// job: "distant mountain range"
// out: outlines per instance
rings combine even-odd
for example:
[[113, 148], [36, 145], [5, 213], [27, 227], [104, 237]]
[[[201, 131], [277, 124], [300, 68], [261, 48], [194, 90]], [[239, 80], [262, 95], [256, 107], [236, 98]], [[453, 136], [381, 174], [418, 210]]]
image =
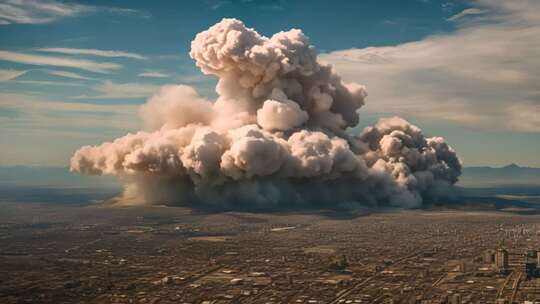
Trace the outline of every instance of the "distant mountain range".
[[540, 185], [540, 168], [524, 167], [515, 164], [511, 164], [503, 167], [490, 167], [486, 166], [478, 167], [465, 167], [460, 178], [460, 184], [464, 186], [488, 186], [511, 185], [516, 185], [520, 184], [525, 185]]
[[491, 176], [495, 175], [520, 176], [540, 176], [540, 168], [526, 167], [522, 167], [516, 164], [512, 163], [512, 164], [502, 167], [491, 167], [487, 166], [471, 167], [464, 167], [464, 173], [469, 174]]

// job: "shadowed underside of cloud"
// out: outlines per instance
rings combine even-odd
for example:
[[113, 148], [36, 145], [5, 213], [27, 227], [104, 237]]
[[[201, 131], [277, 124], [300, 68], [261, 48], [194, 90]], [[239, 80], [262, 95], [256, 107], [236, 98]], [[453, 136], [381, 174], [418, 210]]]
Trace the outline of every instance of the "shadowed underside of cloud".
[[324, 62], [331, 63], [345, 79], [351, 81], [362, 80], [369, 90], [371, 98], [378, 101], [365, 107], [369, 111], [383, 113], [399, 113], [425, 120], [445, 121], [472, 128], [491, 129], [504, 129], [528, 132], [540, 132], [540, 57], [540, 2], [535, 0], [523, 1], [481, 0], [472, 2], [476, 6], [450, 18], [450, 22], [458, 22], [458, 31], [448, 34], [432, 36], [420, 41], [389, 47], [374, 47], [336, 51], [320, 56]]
[[398, 117], [382, 119], [375, 125], [358, 134], [350, 134], [345, 130], [359, 123], [358, 109], [362, 107], [367, 93], [362, 85], [345, 81], [328, 65], [320, 64], [314, 48], [302, 31], [294, 29], [265, 38], [236, 19], [226, 19], [198, 34], [192, 42], [190, 55], [204, 74], [218, 76], [217, 100], [212, 102], [201, 96], [191, 87], [183, 85], [168, 85], [163, 87], [139, 109], [147, 130], [124, 136], [97, 146], [85, 146], [78, 150], [71, 159], [71, 169], [82, 174], [118, 176], [125, 185], [123, 203], [178, 204], [222, 208], [268, 209], [276, 207], [386, 205], [416, 207], [429, 199], [449, 196], [461, 171], [461, 164], [454, 150], [440, 137], [425, 137], [419, 128]]

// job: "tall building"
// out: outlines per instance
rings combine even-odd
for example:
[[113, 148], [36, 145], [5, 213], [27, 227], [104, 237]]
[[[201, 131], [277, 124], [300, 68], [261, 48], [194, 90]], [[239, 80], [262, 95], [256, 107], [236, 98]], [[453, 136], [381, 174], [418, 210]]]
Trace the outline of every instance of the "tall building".
[[483, 259], [484, 263], [488, 264], [492, 264], [494, 262], [495, 254], [493, 250], [486, 250], [483, 255]]
[[500, 271], [504, 271], [508, 269], [508, 254], [507, 250], [501, 248], [497, 250], [495, 257], [495, 263], [496, 269]]
[[536, 263], [532, 262], [527, 262], [524, 264], [524, 268], [523, 270], [525, 274], [526, 274], [528, 279], [537, 276], [537, 267]]
[[449, 296], [448, 303], [453, 304], [461, 304], [462, 302], [462, 298], [460, 294], [453, 294]]

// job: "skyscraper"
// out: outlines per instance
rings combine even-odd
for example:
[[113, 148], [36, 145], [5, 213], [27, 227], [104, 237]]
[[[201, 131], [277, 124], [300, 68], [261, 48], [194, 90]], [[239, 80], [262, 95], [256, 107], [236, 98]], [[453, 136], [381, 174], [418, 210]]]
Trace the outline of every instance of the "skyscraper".
[[506, 249], [500, 248], [499, 250], [498, 248], [495, 258], [495, 265], [498, 271], [505, 271], [508, 267], [508, 253]]

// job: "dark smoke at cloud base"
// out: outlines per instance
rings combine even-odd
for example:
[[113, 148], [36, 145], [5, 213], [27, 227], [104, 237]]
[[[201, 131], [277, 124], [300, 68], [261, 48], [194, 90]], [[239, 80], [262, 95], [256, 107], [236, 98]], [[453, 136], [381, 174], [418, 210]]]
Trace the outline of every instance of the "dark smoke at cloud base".
[[235, 19], [225, 19], [198, 35], [192, 43], [190, 54], [202, 72], [220, 78], [216, 87], [219, 98], [213, 103], [198, 95], [193, 88], [182, 85], [166, 85], [139, 110], [147, 129], [97, 146], [84, 146], [71, 158], [71, 170], [83, 174], [117, 176], [125, 186], [124, 194], [117, 200], [124, 204], [158, 204], [181, 205], [217, 209], [242, 209], [265, 210], [278, 208], [380, 206], [420, 207], [425, 201], [453, 195], [453, 185], [461, 173], [461, 164], [454, 150], [440, 137], [426, 138], [419, 128], [398, 117], [385, 118], [357, 135], [345, 131], [359, 123], [358, 111], [368, 93], [362, 85], [343, 82], [330, 66], [319, 63], [314, 49], [305, 35], [297, 29], [278, 33], [270, 38], [264, 37]]
[[[404, 191], [394, 184], [388, 175], [380, 175], [379, 178], [372, 177], [365, 183], [359, 185], [357, 179], [319, 180], [312, 179], [304, 180], [269, 180], [259, 179], [235, 182], [231, 181], [218, 186], [204, 185], [195, 185], [188, 177], [164, 178], [147, 177], [137, 181], [125, 181], [126, 189], [123, 195], [108, 201], [120, 205], [144, 205], [148, 204], [191, 207], [199, 209], [217, 211], [232, 210], [255, 211], [293, 210], [306, 209], [331, 209], [348, 211], [364, 207], [393, 207], [420, 208], [426, 205], [439, 204], [441, 199], [446, 204], [455, 202], [459, 195], [457, 190], [445, 183], [435, 186], [424, 192], [418, 197]], [[420, 198], [423, 203], [419, 203]]]

